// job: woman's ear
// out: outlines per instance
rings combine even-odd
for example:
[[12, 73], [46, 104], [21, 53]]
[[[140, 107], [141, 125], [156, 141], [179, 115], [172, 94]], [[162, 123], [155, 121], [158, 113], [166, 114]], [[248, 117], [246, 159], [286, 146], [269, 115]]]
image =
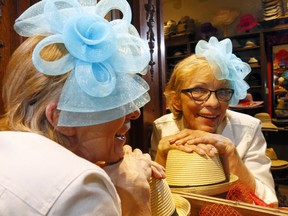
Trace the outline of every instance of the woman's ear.
[[72, 127], [58, 126], [57, 127], [59, 116], [60, 111], [57, 108], [57, 103], [53, 102], [50, 102], [46, 107], [45, 113], [46, 117], [49, 122], [55, 129], [56, 130], [60, 133], [66, 136], [73, 136], [75, 133], [75, 128]]
[[172, 93], [171, 91], [171, 99], [172, 105], [174, 108], [175, 109], [181, 111], [182, 109], [182, 104], [181, 99], [179, 94], [178, 96], [174, 90]]

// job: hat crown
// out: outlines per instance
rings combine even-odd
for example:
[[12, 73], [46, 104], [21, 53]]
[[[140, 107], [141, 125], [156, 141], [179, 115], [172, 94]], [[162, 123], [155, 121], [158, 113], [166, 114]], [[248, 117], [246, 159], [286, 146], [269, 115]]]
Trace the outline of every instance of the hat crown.
[[174, 215], [185, 216], [190, 215], [190, 205], [189, 201], [179, 195], [175, 194], [172, 194], [166, 180], [165, 179], [161, 179], [151, 178], [149, 181], [150, 186], [151, 190], [151, 208], [152, 216], [170, 216]]
[[176, 150], [170, 150], [167, 157], [166, 168], [166, 173], [167, 181], [170, 187], [184, 187], [199, 186], [210, 185], [220, 183], [226, 181], [226, 176], [221, 162], [218, 153], [213, 157], [202, 156], [194, 152], [192, 153], [187, 153], [182, 151]]

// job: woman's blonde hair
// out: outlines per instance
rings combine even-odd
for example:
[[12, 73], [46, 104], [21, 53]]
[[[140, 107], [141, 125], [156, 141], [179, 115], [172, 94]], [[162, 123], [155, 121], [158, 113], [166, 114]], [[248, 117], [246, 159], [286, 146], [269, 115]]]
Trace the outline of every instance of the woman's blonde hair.
[[[197, 71], [213, 71], [213, 70], [210, 63], [206, 60], [206, 58], [200, 55], [193, 54], [179, 62], [175, 67], [171, 76], [168, 83], [167, 84], [164, 93], [168, 107], [173, 114], [175, 119], [179, 120], [182, 116], [182, 111], [175, 108], [175, 103], [179, 103], [181, 91], [185, 83], [190, 80], [191, 77], [196, 76], [198, 75]], [[212, 66], [215, 67], [215, 65]]]
[[[35, 36], [25, 40], [12, 55], [6, 69], [2, 86], [2, 97], [4, 104], [4, 110], [5, 112], [0, 121], [0, 130], [7, 130], [33, 132], [43, 135], [51, 139], [64, 145], [65, 141], [64, 137], [56, 131], [46, 118], [45, 112], [47, 104], [52, 101], [57, 102], [66, 79], [68, 75], [56, 76], [48, 76], [37, 71], [32, 62], [32, 53], [34, 48], [43, 37]], [[41, 52], [41, 57], [47, 61], [50, 61], [58, 59], [68, 52], [62, 44], [55, 44], [46, 47]]]

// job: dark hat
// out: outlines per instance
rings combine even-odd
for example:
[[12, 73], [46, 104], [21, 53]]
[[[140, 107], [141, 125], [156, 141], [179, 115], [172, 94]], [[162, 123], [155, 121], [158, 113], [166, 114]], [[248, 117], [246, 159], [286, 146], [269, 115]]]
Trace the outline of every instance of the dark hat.
[[201, 24], [200, 30], [201, 32], [201, 36], [204, 38], [208, 38], [212, 36], [215, 36], [218, 30], [218, 29], [213, 26], [210, 22], [205, 23]]

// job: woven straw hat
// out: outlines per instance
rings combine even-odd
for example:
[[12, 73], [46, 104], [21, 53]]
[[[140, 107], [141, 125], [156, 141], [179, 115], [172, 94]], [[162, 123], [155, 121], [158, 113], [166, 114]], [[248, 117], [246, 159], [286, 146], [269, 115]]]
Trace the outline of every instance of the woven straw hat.
[[152, 216], [170, 216], [174, 215], [183, 216], [189, 216], [191, 207], [189, 201], [177, 194], [172, 194], [168, 185], [165, 179], [158, 179], [152, 178], [149, 182], [151, 190], [151, 206]]
[[279, 131], [278, 130], [277, 126], [273, 124], [270, 116], [268, 113], [257, 113], [255, 116], [255, 118], [258, 118], [261, 122], [263, 131], [264, 130], [275, 131]]
[[266, 154], [271, 160], [271, 169], [284, 169], [288, 168], [288, 161], [284, 160], [278, 160], [278, 158], [273, 148], [267, 148], [266, 150]]
[[214, 195], [223, 193], [228, 191], [231, 185], [237, 181], [238, 177], [232, 174], [228, 179], [226, 176], [222, 164], [218, 155], [210, 158], [205, 156], [204, 157], [194, 152], [192, 153], [186, 153], [182, 151], [176, 150], [170, 150], [168, 153], [166, 165], [166, 173], [167, 181], [170, 187], [172, 192], [182, 192], [195, 193], [205, 195]]

